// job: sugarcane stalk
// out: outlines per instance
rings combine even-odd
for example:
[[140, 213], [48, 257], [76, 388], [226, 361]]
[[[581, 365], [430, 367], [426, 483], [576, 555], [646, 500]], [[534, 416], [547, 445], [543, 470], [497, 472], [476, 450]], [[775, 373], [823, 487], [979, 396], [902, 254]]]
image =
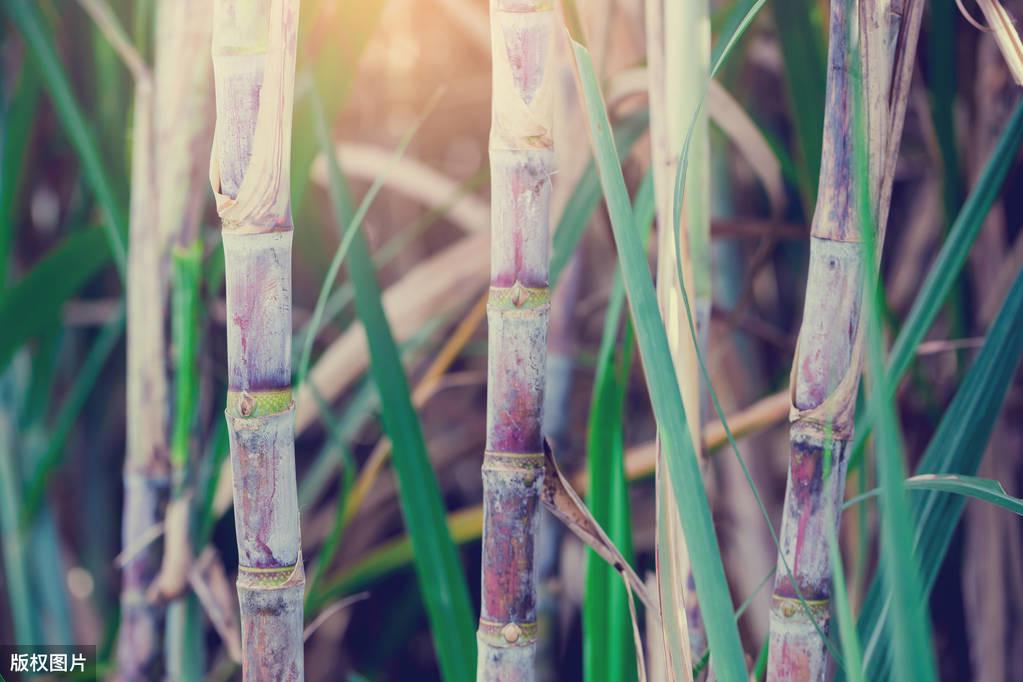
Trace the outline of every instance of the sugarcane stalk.
[[[791, 392], [790, 463], [781, 530], [778, 570], [773, 592], [768, 680], [824, 680], [828, 670], [828, 655], [820, 633], [828, 630], [832, 575], [827, 533], [837, 532], [862, 359], [863, 320], [861, 316], [864, 269], [878, 264], [864, 262], [862, 219], [858, 212], [853, 167], [852, 126], [855, 88], [862, 88], [869, 150], [868, 181], [879, 258], [889, 206], [894, 165], [905, 109], [909, 70], [919, 27], [919, 4], [906, 3], [907, 21], [886, 0], [835, 0], [831, 5], [826, 112], [818, 196], [811, 232], [810, 262], [803, 318], [792, 371]], [[864, 73], [862, 81], [852, 79], [853, 73]], [[785, 565], [791, 567], [794, 583], [789, 578]]]
[[213, 0], [160, 0], [156, 8], [156, 33], [154, 79], [156, 155], [159, 160], [157, 176], [159, 194], [157, 227], [161, 243], [161, 277], [170, 282], [172, 361], [174, 372], [174, 393], [169, 448], [171, 468], [171, 496], [165, 519], [165, 555], [156, 588], [164, 599], [176, 598], [185, 590], [191, 556], [187, 486], [190, 441], [199, 393], [198, 374], [199, 298], [202, 248], [199, 231], [201, 212], [207, 195], [202, 189], [212, 128], [211, 60], [207, 48], [212, 34]]
[[[690, 134], [681, 224], [688, 250], [687, 270], [691, 271], [691, 281], [684, 282], [693, 302], [692, 312], [697, 335], [694, 349], [685, 309], [678, 291], [669, 291], [668, 285], [678, 288], [673, 239], [665, 233], [674, 229], [670, 222], [662, 223], [660, 248], [658, 253], [659, 283], [663, 282], [662, 314], [672, 321], [671, 329], [680, 336], [670, 339], [684, 370], [679, 376], [684, 398], [696, 395], [696, 401], [685, 402], [686, 413], [690, 416], [691, 431], [707, 484], [707, 462], [697, 435], [706, 419], [708, 400], [708, 388], [696, 369], [696, 349], [705, 356], [710, 333], [711, 294], [710, 215], [710, 147], [707, 108], [701, 104], [708, 82], [710, 54], [710, 18], [708, 0], [683, 0], [665, 3], [665, 29], [674, 39], [665, 41], [666, 108], [672, 153], [677, 157], [686, 134]], [[686, 576], [685, 603], [692, 661], [698, 662], [707, 649], [707, 639], [691, 569]]]
[[477, 679], [483, 682], [515, 682], [533, 680], [536, 645], [536, 588], [535, 551], [544, 463], [542, 425], [549, 306], [549, 209], [553, 163], [553, 107], [555, 75], [553, 6], [545, 0], [491, 0], [492, 72], [493, 83], [490, 152], [492, 209], [491, 284], [488, 302], [489, 341], [486, 451], [482, 471], [484, 490], [484, 520], [482, 546], [482, 594], [479, 626]]
[[126, 453], [123, 470], [122, 579], [120, 599], [121, 619], [117, 647], [118, 678], [129, 681], [159, 679], [165, 675], [163, 637], [166, 618], [165, 603], [149, 593], [160, 571], [164, 544], [162, 536], [151, 536], [162, 520], [168, 497], [170, 473], [165, 418], [166, 379], [164, 374], [163, 283], [160, 273], [161, 244], [156, 229], [158, 213], [152, 73], [131, 44], [110, 7], [101, 0], [79, 0], [81, 4], [130, 71], [135, 81], [131, 189], [129, 225], [130, 248], [126, 267], [126, 296], [127, 300]]
[[[691, 32], [684, 22], [684, 13], [677, 3], [649, 0], [646, 4], [646, 32], [651, 122], [651, 161], [653, 169], [657, 226], [657, 297], [691, 434], [699, 434], [699, 389], [696, 348], [690, 333], [681, 292], [684, 283], [687, 292], [694, 292], [691, 243], [685, 219], [677, 237], [685, 283], [679, 281], [676, 257], [675, 211], [673, 189], [683, 138], [693, 116], [685, 117], [686, 109], [677, 79], [683, 76], [680, 37]], [[696, 632], [697, 644], [693, 643], [691, 626], [700, 622], [686, 544], [667, 468], [669, 464], [661, 450], [658, 439], [656, 456], [657, 524], [656, 556], [662, 626], [661, 630], [668, 681], [691, 679], [692, 654], [701, 642], [700, 627]], [[698, 435], [694, 440], [695, 452], [701, 452]]]
[[217, 118], [209, 173], [223, 227], [228, 337], [228, 390], [226, 416], [230, 436], [235, 517], [239, 556], [238, 591], [242, 623], [243, 677], [247, 680], [290, 681], [303, 679], [303, 598], [305, 579], [302, 561], [294, 454], [294, 404], [291, 386], [291, 255], [293, 228], [290, 207], [290, 147], [299, 1], [295, 0], [216, 0], [214, 7], [213, 52]]
[[130, 243], [127, 268], [127, 449], [124, 467], [124, 507], [121, 543], [126, 557], [122, 568], [121, 617], [118, 646], [118, 670], [123, 680], [159, 680], [164, 674], [163, 638], [166, 608], [160, 599], [150, 599], [148, 593], [161, 568], [164, 538], [150, 538], [151, 530], [162, 522], [171, 484], [165, 417], [167, 387], [165, 378], [163, 322], [164, 299], [160, 270], [160, 243], [156, 230], [157, 201], [152, 118], [152, 84], [148, 76], [136, 81], [130, 211]]

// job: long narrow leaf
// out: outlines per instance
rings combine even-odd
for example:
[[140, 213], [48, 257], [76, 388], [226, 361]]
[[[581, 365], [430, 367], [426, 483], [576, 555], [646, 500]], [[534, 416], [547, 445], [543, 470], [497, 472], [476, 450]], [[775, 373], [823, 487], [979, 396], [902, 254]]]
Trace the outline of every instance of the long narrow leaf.
[[[367, 334], [371, 374], [380, 394], [384, 427], [393, 444], [393, 460], [399, 485], [401, 506], [414, 550], [420, 589], [427, 609], [441, 670], [447, 682], [470, 682], [475, 674], [475, 639], [468, 591], [455, 548], [445, 523], [440, 489], [430, 463], [418, 418], [410, 400], [411, 393], [398, 350], [382, 305], [380, 288], [365, 239], [359, 230], [352, 239], [348, 269], [355, 286], [356, 310]], [[320, 144], [331, 167], [330, 196], [337, 224], [346, 225], [352, 219], [353, 211], [349, 191], [342, 178], [331, 141], [321, 137]]]
[[745, 664], [736, 625], [731, 615], [733, 610], [709, 507], [678, 386], [675, 380], [668, 342], [658, 309], [648, 266], [639, 240], [632, 209], [599, 86], [588, 50], [574, 40], [572, 45], [598, 171], [607, 203], [644, 370], [648, 383], [662, 446], [670, 461], [670, 478], [678, 501], [680, 518], [690, 551], [694, 577], [705, 615], [709, 644], [713, 652], [713, 664], [719, 679], [737, 682], [746, 678]]
[[[969, 477], [976, 473], [1007, 391], [1023, 354], [1023, 272], [1017, 278], [990, 330], [986, 340], [940, 423], [916, 470], [917, 474], [955, 474]], [[920, 562], [925, 595], [931, 592], [964, 506], [964, 497], [931, 491], [923, 493], [912, 500], [912, 510], [916, 525], [916, 554]], [[858, 627], [863, 642], [867, 679], [879, 679], [890, 662], [889, 641], [884, 635], [883, 622], [891, 608], [890, 596], [878, 578], [874, 578], [859, 618]]]
[[124, 240], [127, 233], [127, 224], [123, 207], [117, 199], [106, 171], [92, 132], [74, 96], [66, 73], [54, 48], [55, 41], [39, 11], [37, 4], [31, 0], [4, 0], [4, 6], [28, 45], [39, 65], [42, 77], [61, 123], [79, 157], [87, 181], [106, 214], [107, 220], [103, 223], [113, 256], [123, 281], [126, 261]]
[[28, 340], [41, 333], [59, 317], [61, 306], [98, 272], [111, 256], [102, 229], [88, 228], [73, 233], [52, 249], [14, 286], [0, 297], [0, 367], [6, 366], [17, 349]]

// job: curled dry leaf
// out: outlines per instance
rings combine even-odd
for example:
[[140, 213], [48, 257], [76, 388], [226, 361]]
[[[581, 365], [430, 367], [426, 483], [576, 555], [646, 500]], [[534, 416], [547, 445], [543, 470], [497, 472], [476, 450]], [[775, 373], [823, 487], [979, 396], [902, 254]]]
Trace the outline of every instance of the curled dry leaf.
[[192, 561], [191, 552], [191, 545], [188, 538], [190, 496], [186, 495], [171, 501], [167, 506], [164, 523], [164, 551], [160, 571], [147, 592], [147, 598], [153, 601], [167, 601], [175, 598], [184, 593], [188, 582], [188, 575]]
[[656, 602], [652, 600], [643, 582], [606, 533], [596, 521], [584, 503], [575, 492], [557, 465], [550, 445], [545, 441], [544, 447], [545, 461], [545, 471], [542, 495], [543, 504], [576, 535], [620, 574], [628, 586], [640, 599], [648, 610], [659, 613]]
[[977, 0], [977, 3], [981, 8], [993, 37], [997, 44], [1015, 81], [1019, 85], [1023, 85], [1023, 44], [1016, 29], [1012, 18], [998, 0]]
[[620, 574], [626, 586], [636, 655], [638, 682], [646, 682], [647, 676], [634, 596], [638, 596], [647, 610], [648, 617], [659, 619], [660, 610], [650, 596], [646, 586], [573, 489], [558, 467], [549, 443], [544, 439], [545, 469], [541, 499], [550, 512], [561, 521], [577, 536]]

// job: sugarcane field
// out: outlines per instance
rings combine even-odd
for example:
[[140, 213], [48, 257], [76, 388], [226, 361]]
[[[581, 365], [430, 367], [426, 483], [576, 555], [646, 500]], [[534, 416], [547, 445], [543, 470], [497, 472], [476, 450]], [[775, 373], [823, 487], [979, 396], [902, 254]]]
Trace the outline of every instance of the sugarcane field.
[[0, 0], [0, 681], [235, 682], [1023, 682], [1023, 0], [63, 0]]

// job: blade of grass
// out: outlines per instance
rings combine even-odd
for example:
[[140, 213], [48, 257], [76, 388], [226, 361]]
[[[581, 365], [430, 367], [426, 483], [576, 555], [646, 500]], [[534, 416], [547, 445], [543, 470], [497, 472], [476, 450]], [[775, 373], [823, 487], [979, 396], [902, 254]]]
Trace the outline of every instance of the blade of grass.
[[826, 64], [820, 4], [809, 0], [777, 0], [771, 4], [783, 60], [787, 98], [793, 122], [797, 164], [795, 168], [796, 182], [802, 201], [804, 215], [811, 216], [816, 203], [817, 181], [820, 174], [820, 151], [822, 146], [826, 75]]
[[746, 678], [744, 659], [736, 625], [731, 615], [733, 611], [706, 495], [688, 427], [680, 393], [674, 375], [667, 339], [658, 309], [648, 266], [639, 241], [632, 209], [599, 86], [588, 51], [574, 39], [572, 45], [596, 162], [609, 212], [645, 374], [648, 381], [660, 438], [665, 451], [674, 464], [669, 468], [679, 507], [679, 515], [691, 553], [694, 578], [705, 610], [708, 638], [714, 654], [714, 666], [719, 679], [737, 682]]
[[[881, 492], [881, 536], [885, 551], [880, 552], [884, 578], [895, 605], [890, 630], [893, 635], [897, 679], [937, 680], [937, 674], [924, 589], [921, 584], [920, 565], [913, 551], [911, 519], [903, 482], [905, 478], [905, 462], [896, 403], [892, 399], [891, 374], [887, 372], [883, 346], [884, 314], [884, 295], [878, 269], [867, 266], [864, 270], [864, 296], [866, 319], [866, 365], [876, 426], [876, 455]], [[863, 94], [861, 66], [859, 60], [852, 60], [851, 73], [853, 170], [858, 213], [861, 222], [866, 264], [877, 263], [878, 235], [870, 193], [870, 175], [866, 112]]]
[[[916, 350], [939, 313], [967, 259], [970, 250], [1012, 164], [1023, 137], [1023, 102], [1016, 107], [970, 195], [966, 201], [925, 279], [892, 347], [886, 372], [891, 378], [891, 391], [895, 389], [916, 356]], [[873, 418], [868, 412], [857, 424], [851, 466], [855, 466], [862, 456], [863, 447], [873, 427]]]
[[[348, 262], [349, 273], [355, 285], [356, 309], [367, 335], [370, 352], [370, 371], [380, 395], [384, 427], [394, 445], [393, 459], [399, 484], [402, 511], [414, 548], [420, 588], [427, 610], [443, 677], [448, 682], [462, 681], [470, 682], [474, 675], [475, 647], [471, 609], [467, 588], [454, 545], [445, 525], [440, 490], [430, 464], [419, 421], [411, 402], [407, 378], [381, 302], [381, 293], [367, 244], [360, 231], [355, 231], [350, 248], [352, 257]], [[330, 177], [330, 196], [337, 225], [347, 224], [353, 215], [352, 202], [341, 175], [331, 140], [320, 133], [320, 146], [327, 158]]]
[[16, 642], [23, 645], [41, 643], [41, 634], [30, 581], [30, 548], [27, 542], [27, 534], [19, 527], [18, 520], [21, 475], [15, 454], [18, 449], [15, 397], [19, 392], [15, 367], [11, 367], [0, 378], [1, 404], [0, 415], [0, 528], [3, 536], [2, 545], [5, 580]]
[[[907, 478], [903, 485], [907, 491], [937, 491], [965, 496], [984, 501], [1004, 508], [1018, 515], [1023, 515], [1023, 499], [1009, 495], [999, 481], [980, 477], [954, 474], [923, 474]], [[881, 494], [879, 489], [873, 489], [848, 500], [842, 507], [848, 508]]]
[[93, 391], [101, 371], [124, 332], [124, 308], [122, 304], [114, 317], [103, 329], [94, 341], [78, 370], [73, 384], [58, 411], [49, 432], [47, 445], [27, 482], [19, 514], [21, 528], [27, 528], [35, 518], [45, 498], [46, 487], [52, 474], [63, 463], [66, 442], [72, 428]]
[[[550, 262], [550, 286], [553, 288], [576, 248], [587, 225], [601, 198], [600, 182], [594, 160], [590, 159], [558, 222], [553, 235]], [[614, 126], [614, 136], [616, 148], [620, 150], [619, 161], [625, 161], [639, 137], [647, 130], [649, 119], [646, 110], [632, 115]]]
[[7, 365], [19, 347], [32, 338], [42, 333], [59, 317], [61, 306], [96, 274], [111, 256], [103, 231], [98, 228], [87, 228], [73, 232], [54, 247], [15, 285], [0, 296], [0, 368]]
[[[629, 369], [632, 362], [632, 329], [627, 317], [620, 347], [616, 352], [625, 296], [621, 273], [616, 269], [613, 288], [606, 312], [588, 421], [587, 444], [587, 463], [590, 484], [586, 503], [595, 518], [628, 561], [632, 562], [632, 544], [627, 481], [624, 468], [623, 411]], [[590, 682], [636, 679], [636, 651], [632, 642], [626, 589], [617, 572], [589, 549], [586, 555], [586, 588], [583, 609], [584, 678]], [[641, 241], [646, 245], [652, 221], [653, 201], [652, 173], [648, 173], [636, 196], [636, 211], [640, 213]]]
[[123, 282], [126, 268], [126, 255], [124, 242], [127, 234], [127, 224], [123, 206], [117, 200], [93, 134], [82, 111], [74, 97], [67, 75], [54, 48], [55, 42], [36, 4], [28, 0], [4, 0], [4, 7], [33, 53], [59, 119], [80, 160], [86, 179], [107, 217], [103, 224], [114, 260]]
[[[942, 474], [975, 475], [1004, 398], [1023, 354], [1023, 273], [1016, 280], [989, 332], [986, 340], [950, 405], [946, 410], [916, 470], [917, 474]], [[922, 579], [925, 595], [931, 592], [964, 506], [963, 497], [943, 495], [933, 491], [924, 493], [913, 500], [912, 510], [916, 525], [915, 544], [922, 569]], [[889, 641], [883, 636], [885, 619], [891, 608], [890, 598], [878, 576], [874, 578], [859, 617], [858, 627], [864, 646], [864, 657], [868, 679], [880, 679], [890, 663]]]
[[828, 547], [832, 569], [834, 611], [838, 626], [838, 631], [845, 666], [844, 668], [847, 679], [851, 682], [865, 682], [863, 671], [862, 650], [856, 630], [855, 620], [852, 615], [841, 554], [834, 526], [829, 526], [827, 535]]
[[[309, 329], [305, 336], [295, 385], [300, 386], [304, 383], [309, 367], [313, 344], [320, 327], [330, 292], [335, 282], [342, 263], [374, 200], [387, 180], [389, 169], [387, 167], [373, 182], [354, 214], [333, 257], [321, 287], [309, 325]], [[433, 109], [438, 99], [439, 93], [430, 100], [417, 120], [401, 139], [392, 157], [392, 164], [403, 156], [421, 124]], [[322, 139], [331, 139], [321, 100], [314, 89], [309, 95], [314, 101], [313, 108], [317, 134]], [[341, 182], [340, 169], [335, 165], [328, 164], [328, 174], [335, 177], [330, 177], [330, 183], [335, 186]]]
[[15, 219], [19, 190], [23, 182], [21, 171], [25, 164], [25, 152], [31, 137], [40, 91], [40, 85], [34, 61], [27, 59], [23, 64], [15, 92], [10, 101], [0, 104], [3, 110], [0, 114], [0, 127], [3, 131], [0, 141], [0, 287], [6, 286], [11, 250], [15, 232]]

